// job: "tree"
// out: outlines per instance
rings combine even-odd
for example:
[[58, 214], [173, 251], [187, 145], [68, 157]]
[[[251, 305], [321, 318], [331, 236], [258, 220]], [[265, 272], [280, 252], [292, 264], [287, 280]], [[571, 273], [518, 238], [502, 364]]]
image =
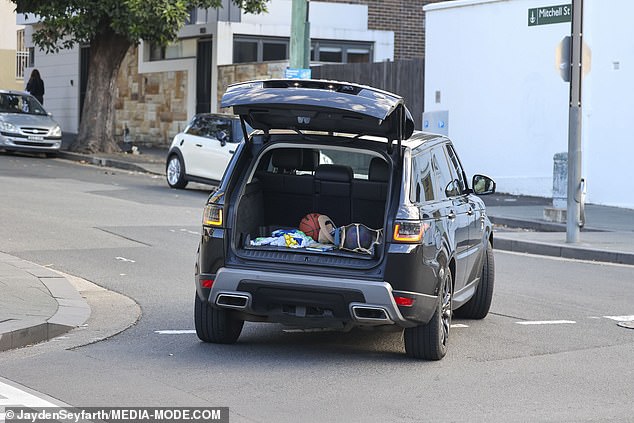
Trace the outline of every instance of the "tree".
[[[185, 22], [191, 8], [220, 8], [223, 0], [10, 0], [17, 5], [16, 12], [39, 16], [41, 21], [36, 28], [33, 37], [35, 44], [48, 53], [57, 52], [62, 49], [71, 48], [76, 44], [91, 46], [87, 87], [77, 141], [71, 146], [71, 150], [89, 153], [119, 151], [115, 139], [114, 117], [114, 95], [119, 68], [129, 48], [143, 40], [164, 46], [176, 38], [178, 30]], [[265, 13], [268, 0], [231, 0], [248, 13]]]

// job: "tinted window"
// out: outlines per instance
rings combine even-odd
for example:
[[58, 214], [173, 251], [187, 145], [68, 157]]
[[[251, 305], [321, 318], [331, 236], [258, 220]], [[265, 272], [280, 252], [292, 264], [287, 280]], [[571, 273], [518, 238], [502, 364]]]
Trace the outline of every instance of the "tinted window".
[[467, 189], [466, 182], [464, 178], [464, 172], [460, 162], [451, 144], [447, 144], [446, 146], [449, 159], [451, 165], [454, 172], [454, 176], [458, 182], [459, 188], [461, 193], [465, 193]]
[[436, 184], [432, 168], [431, 155], [428, 150], [413, 157], [412, 166], [412, 179], [410, 196], [410, 200], [415, 203], [419, 203], [428, 201], [432, 201], [436, 198], [435, 191], [436, 190], [435, 186]]
[[435, 174], [438, 183], [437, 192], [440, 198], [446, 197], [448, 198], [456, 196], [461, 193], [459, 185], [452, 172], [443, 147], [439, 146], [432, 150], [432, 168]]
[[232, 127], [231, 120], [218, 118], [210, 116], [199, 116], [194, 119], [192, 123], [184, 132], [188, 134], [197, 136], [220, 139], [222, 137], [221, 132], [224, 132], [227, 137], [225, 141], [229, 141], [233, 139], [232, 134]]

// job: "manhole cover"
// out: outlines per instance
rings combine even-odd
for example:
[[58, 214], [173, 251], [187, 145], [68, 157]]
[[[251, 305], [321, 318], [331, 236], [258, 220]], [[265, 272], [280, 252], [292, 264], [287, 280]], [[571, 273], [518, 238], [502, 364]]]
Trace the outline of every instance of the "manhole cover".
[[634, 320], [632, 321], [622, 321], [617, 323], [617, 325], [621, 327], [630, 329], [634, 329]]

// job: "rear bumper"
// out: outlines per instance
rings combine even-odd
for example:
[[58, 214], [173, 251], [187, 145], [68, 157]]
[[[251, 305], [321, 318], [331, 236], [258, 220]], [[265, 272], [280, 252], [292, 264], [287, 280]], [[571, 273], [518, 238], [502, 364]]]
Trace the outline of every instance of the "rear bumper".
[[[414, 293], [406, 293], [416, 299], [412, 307], [399, 307], [394, 300], [392, 286], [386, 282], [341, 278], [330, 276], [317, 276], [227, 268], [223, 267], [219, 269], [215, 275], [214, 282], [207, 299], [215, 307], [239, 310], [247, 315], [256, 316], [257, 319], [300, 326], [330, 326], [334, 322], [355, 326], [376, 326], [393, 325], [401, 327], [411, 327], [429, 321], [437, 305], [438, 300], [437, 296]], [[208, 276], [200, 275], [201, 280]]]

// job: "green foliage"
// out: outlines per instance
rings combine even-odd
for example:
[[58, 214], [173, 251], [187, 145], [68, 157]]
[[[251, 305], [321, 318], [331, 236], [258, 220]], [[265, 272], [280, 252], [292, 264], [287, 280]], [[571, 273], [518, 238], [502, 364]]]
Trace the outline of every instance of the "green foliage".
[[[16, 4], [18, 13], [32, 14], [41, 17], [42, 23], [34, 34], [35, 43], [49, 53], [65, 48], [70, 48], [77, 44], [90, 43], [104, 35], [117, 34], [129, 40], [131, 44], [138, 43], [141, 39], [161, 45], [165, 45], [176, 38], [178, 30], [185, 22], [191, 8], [216, 8], [221, 7], [222, 0], [10, 0]], [[249, 13], [261, 13], [266, 11], [267, 0], [231, 0]]]

